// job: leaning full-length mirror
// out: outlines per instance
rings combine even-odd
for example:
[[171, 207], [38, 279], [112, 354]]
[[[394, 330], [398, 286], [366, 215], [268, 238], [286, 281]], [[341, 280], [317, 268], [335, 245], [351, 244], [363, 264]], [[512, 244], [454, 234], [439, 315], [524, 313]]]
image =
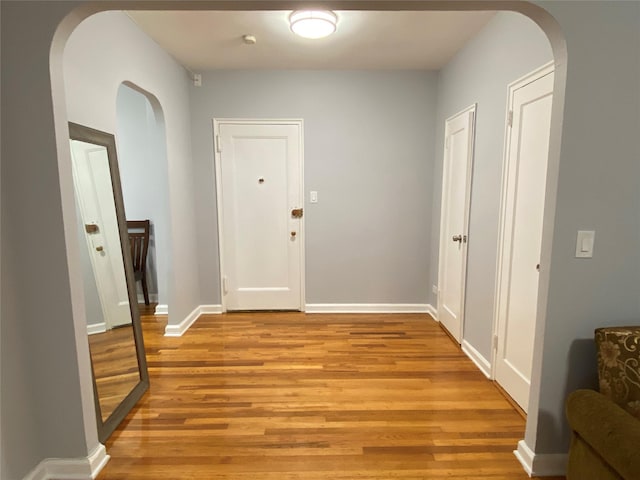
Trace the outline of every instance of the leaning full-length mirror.
[[70, 143], [78, 223], [88, 336], [93, 372], [99, 438], [104, 442], [148, 388], [148, 378], [130, 247], [128, 237], [116, 154], [115, 139], [113, 135], [76, 124], [69, 123]]

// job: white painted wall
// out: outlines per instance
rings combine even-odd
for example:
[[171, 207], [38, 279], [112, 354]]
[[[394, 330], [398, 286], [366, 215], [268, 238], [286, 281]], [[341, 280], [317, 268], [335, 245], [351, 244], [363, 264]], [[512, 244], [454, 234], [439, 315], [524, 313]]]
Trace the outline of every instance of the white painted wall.
[[[1, 2], [2, 39], [1, 180], [1, 357], [2, 480], [19, 480], [44, 457], [75, 458], [85, 456], [97, 445], [83, 304], [79, 286], [81, 280], [71, 178], [60, 46], [74, 19], [67, 19], [52, 51], [51, 40], [60, 21], [81, 2]], [[636, 47], [640, 42], [640, 2], [606, 2], [538, 1], [534, 3], [545, 8], [559, 21], [544, 24], [554, 36], [562, 30], [568, 50], [568, 61], [557, 62], [556, 81], [561, 88], [556, 94], [550, 170], [551, 192], [556, 208], [546, 212], [544, 248], [542, 283], [550, 291], [538, 333], [537, 357], [534, 361], [534, 384], [527, 425], [526, 443], [538, 454], [566, 452], [568, 433], [563, 406], [566, 392], [592, 381], [593, 363], [592, 339], [594, 326], [636, 323], [640, 317], [638, 290], [640, 283], [640, 188], [640, 144], [636, 138], [640, 127], [640, 62]], [[596, 229], [596, 252], [592, 261], [573, 259], [577, 229]], [[121, 59], [136, 45], [145, 45], [145, 40], [124, 29], [112, 39]], [[164, 102], [168, 133], [188, 130], [188, 118], [169, 119], [179, 102]], [[168, 149], [168, 158], [180, 158], [190, 170], [189, 156], [172, 156], [177, 151], [188, 151], [188, 140]], [[149, 60], [148, 73], [136, 72], [140, 85], [157, 71]], [[189, 259], [186, 269], [192, 268], [190, 253], [174, 247], [174, 256]], [[553, 48], [562, 60], [563, 43], [561, 35]], [[186, 174], [176, 171], [178, 185], [189, 185]], [[114, 105], [119, 80], [113, 83], [110, 106]], [[97, 127], [115, 127], [114, 115]], [[46, 286], [37, 297], [33, 295], [33, 284]], [[42, 231], [47, 233], [47, 249], [42, 249]], [[103, 105], [99, 98], [92, 108], [98, 112]], [[529, 10], [544, 20], [536, 5]], [[88, 114], [74, 120], [91, 120]]]
[[[501, 185], [508, 84], [553, 59], [549, 42], [542, 30], [528, 18], [515, 12], [500, 12], [439, 72], [437, 129], [434, 179], [442, 178], [442, 169], [445, 120], [473, 103], [477, 103], [475, 148], [469, 234], [467, 282], [464, 331], [463, 338], [473, 346], [487, 361], [491, 362], [491, 342], [493, 322]], [[441, 196], [441, 183], [434, 181], [431, 265], [431, 285], [438, 285], [438, 270], [439, 223]], [[431, 304], [436, 304], [435, 296], [431, 296]]]
[[[202, 303], [220, 303], [220, 297], [213, 152], [212, 118], [303, 118], [304, 124], [306, 271], [306, 303], [426, 303], [428, 283], [436, 95], [436, 73], [414, 71], [221, 71], [204, 73], [202, 87], [191, 87], [192, 129], [194, 158], [197, 163], [198, 214], [202, 223], [199, 233], [199, 256], [201, 260]], [[310, 190], [318, 191], [319, 203], [309, 204]]]
[[[191, 157], [190, 123], [188, 89], [189, 79], [187, 72], [154, 42], [140, 31], [136, 25], [122, 12], [104, 12], [91, 17], [80, 24], [70, 37], [64, 54], [65, 82], [69, 120], [108, 132], [117, 132], [117, 100], [118, 90], [123, 82], [129, 82], [155, 96], [163, 112], [166, 136], [167, 171], [159, 169], [160, 177], [159, 182], [168, 181], [168, 208], [170, 216], [168, 244], [163, 250], [167, 263], [164, 268], [167, 280], [167, 298], [169, 306], [169, 324], [180, 323], [199, 303], [198, 262], [195, 235], [185, 233], [197, 230], [193, 193], [194, 174]], [[156, 195], [162, 197], [162, 186]]]
[[[169, 218], [169, 198], [167, 173], [166, 138], [161, 112], [154, 112], [153, 106], [143, 93], [125, 85], [120, 85], [117, 96], [117, 124], [116, 137], [121, 181], [126, 215], [128, 220], [151, 220], [151, 231], [147, 261], [147, 281], [150, 297], [156, 296], [158, 304], [168, 304], [167, 286], [170, 261]], [[138, 297], [142, 295], [141, 284], [137, 281]]]

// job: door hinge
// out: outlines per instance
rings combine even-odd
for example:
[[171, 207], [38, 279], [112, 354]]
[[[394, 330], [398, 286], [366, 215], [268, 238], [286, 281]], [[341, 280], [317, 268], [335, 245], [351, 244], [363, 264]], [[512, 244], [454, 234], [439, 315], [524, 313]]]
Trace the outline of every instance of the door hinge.
[[220, 137], [220, 135], [216, 135], [215, 139], [216, 147], [216, 151], [219, 153], [223, 152], [222, 151], [222, 147]]
[[448, 134], [445, 139], [445, 148], [448, 149], [449, 149], [450, 145], [450, 137]]
[[493, 350], [497, 350], [498, 344], [498, 335], [493, 335], [492, 340], [492, 348]]
[[508, 126], [511, 127], [513, 126], [513, 110], [510, 110], [508, 113], [508, 119], [507, 117]]
[[223, 287], [223, 294], [227, 294], [228, 292], [228, 282], [226, 274], [222, 279]]

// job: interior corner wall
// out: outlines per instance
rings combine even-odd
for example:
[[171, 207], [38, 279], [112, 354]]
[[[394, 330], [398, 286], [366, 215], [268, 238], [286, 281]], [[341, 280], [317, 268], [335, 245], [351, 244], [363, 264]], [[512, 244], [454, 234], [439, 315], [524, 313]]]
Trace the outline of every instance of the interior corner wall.
[[[519, 13], [500, 12], [440, 71], [438, 86], [438, 108], [434, 178], [441, 178], [444, 143], [444, 127], [446, 119], [477, 102], [475, 146], [471, 202], [464, 330], [463, 336], [486, 360], [491, 361], [491, 342], [493, 322], [501, 186], [508, 84], [552, 60], [551, 47], [545, 34], [534, 22]], [[431, 263], [431, 285], [437, 285], [441, 194], [441, 184], [436, 181], [434, 185]], [[432, 297], [430, 303], [436, 305], [436, 298]]]
[[[152, 105], [145, 95], [126, 85], [120, 85], [117, 96], [117, 121], [116, 138], [120, 173], [125, 211], [128, 220], [151, 220], [151, 229], [147, 260], [147, 278], [148, 290], [151, 297], [156, 297], [159, 304], [167, 304], [168, 260], [169, 233], [168, 190], [166, 151], [166, 139], [163, 120], [157, 117]], [[142, 294], [141, 285], [137, 282], [139, 299]]]
[[[220, 303], [215, 177], [214, 172], [212, 118], [300, 118], [304, 120], [306, 303], [427, 303], [433, 164], [436, 97], [436, 73], [420, 71], [219, 71], [202, 74], [203, 87], [191, 87], [193, 147], [197, 168], [198, 215], [202, 223], [199, 241], [203, 292], [201, 303]], [[318, 203], [310, 204], [307, 199], [311, 190], [318, 192]]]
[[117, 130], [117, 116], [116, 109], [118, 89], [123, 82], [129, 82], [155, 96], [163, 111], [166, 136], [169, 223], [169, 245], [164, 256], [167, 262], [169, 324], [181, 323], [199, 304], [200, 288], [198, 275], [199, 265], [194, 232], [198, 224], [194, 211], [193, 180], [195, 176], [191, 153], [188, 74], [176, 61], [140, 30], [124, 12], [102, 12], [87, 18], [72, 33], [64, 52], [64, 67], [67, 108], [70, 121], [115, 134]]

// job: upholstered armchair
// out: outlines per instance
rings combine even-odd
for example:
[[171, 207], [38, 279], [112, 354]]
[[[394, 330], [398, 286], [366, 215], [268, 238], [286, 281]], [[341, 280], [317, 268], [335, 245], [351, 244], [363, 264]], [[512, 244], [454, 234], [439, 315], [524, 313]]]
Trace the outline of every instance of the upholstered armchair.
[[571, 394], [567, 401], [567, 417], [573, 432], [569, 456], [567, 480], [640, 480], [640, 327], [610, 327], [596, 329], [595, 334], [597, 352], [600, 393], [590, 390], [579, 390]]
[[640, 327], [610, 327], [595, 329], [595, 339], [597, 350], [599, 385], [600, 392], [634, 416], [640, 420]]

